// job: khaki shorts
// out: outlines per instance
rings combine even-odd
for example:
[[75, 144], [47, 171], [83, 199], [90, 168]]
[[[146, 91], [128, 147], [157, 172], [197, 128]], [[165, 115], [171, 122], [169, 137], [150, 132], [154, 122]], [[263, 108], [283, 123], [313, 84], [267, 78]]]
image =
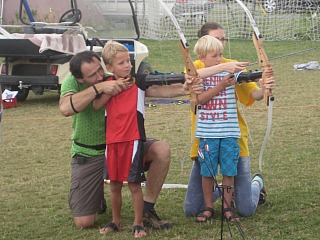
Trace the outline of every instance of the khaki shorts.
[[71, 185], [69, 195], [69, 206], [74, 217], [85, 216], [91, 215], [99, 212], [101, 208], [101, 203], [104, 198], [104, 185], [103, 176], [105, 165], [105, 155], [90, 158], [86, 158], [75, 154], [75, 157], [71, 159]]

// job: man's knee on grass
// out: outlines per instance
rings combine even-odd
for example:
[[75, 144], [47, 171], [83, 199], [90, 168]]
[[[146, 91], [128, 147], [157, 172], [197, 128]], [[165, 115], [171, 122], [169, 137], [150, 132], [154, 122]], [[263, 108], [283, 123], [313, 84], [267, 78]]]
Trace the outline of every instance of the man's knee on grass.
[[78, 217], [74, 217], [74, 223], [76, 226], [77, 227], [82, 229], [89, 228], [94, 226], [97, 215], [98, 214], [93, 214], [93, 215]]
[[171, 156], [171, 149], [167, 142], [161, 141], [156, 141], [158, 142], [154, 142], [150, 147], [146, 155], [146, 164], [156, 163], [157, 165], [160, 161], [161, 165], [163, 164], [170, 164]]

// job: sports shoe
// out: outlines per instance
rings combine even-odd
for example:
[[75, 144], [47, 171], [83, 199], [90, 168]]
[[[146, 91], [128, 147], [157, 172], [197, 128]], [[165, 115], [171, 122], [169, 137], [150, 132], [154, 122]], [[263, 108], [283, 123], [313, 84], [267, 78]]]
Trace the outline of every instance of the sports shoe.
[[157, 214], [154, 208], [149, 210], [144, 210], [143, 215], [143, 222], [146, 227], [151, 227], [157, 229], [168, 229], [172, 227], [172, 225], [168, 222], [161, 220], [161, 219]]
[[257, 176], [261, 178], [263, 181], [263, 187], [260, 192], [259, 199], [259, 200], [258, 204], [261, 205], [265, 204], [266, 200], [266, 196], [267, 196], [265, 188], [265, 185], [262, 175], [258, 173], [256, 173], [255, 175], [254, 173], [253, 179]]

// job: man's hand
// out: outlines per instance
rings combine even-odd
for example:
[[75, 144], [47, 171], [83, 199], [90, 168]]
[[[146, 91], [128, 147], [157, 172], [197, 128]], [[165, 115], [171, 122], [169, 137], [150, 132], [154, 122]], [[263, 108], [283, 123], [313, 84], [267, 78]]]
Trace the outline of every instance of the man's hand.
[[116, 95], [124, 90], [128, 90], [126, 89], [130, 88], [130, 83], [129, 85], [130, 78], [125, 78], [127, 79], [120, 79], [116, 80], [106, 81], [96, 84], [96, 88], [101, 87], [102, 92], [108, 95], [112, 95], [112, 96]]

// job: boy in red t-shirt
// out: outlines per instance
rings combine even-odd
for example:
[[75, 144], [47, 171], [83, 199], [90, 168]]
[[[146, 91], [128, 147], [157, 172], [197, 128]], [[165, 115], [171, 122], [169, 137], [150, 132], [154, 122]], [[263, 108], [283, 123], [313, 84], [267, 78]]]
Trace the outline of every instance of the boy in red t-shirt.
[[134, 237], [139, 238], [147, 235], [143, 225], [143, 198], [141, 186], [141, 182], [145, 181], [145, 177], [143, 167], [144, 154], [143, 147], [146, 137], [144, 126], [144, 104], [145, 96], [154, 97], [174, 97], [188, 94], [190, 79], [183, 85], [179, 84], [168, 86], [153, 86], [148, 88], [145, 81], [145, 77], [139, 75], [131, 77], [130, 75], [132, 67], [128, 50], [124, 45], [114, 41], [109, 41], [105, 46], [102, 53], [102, 57], [107, 70], [114, 75], [105, 80], [115, 80], [124, 81], [131, 87], [114, 96], [103, 94], [93, 102], [93, 108], [98, 109], [104, 106], [106, 107], [106, 158], [108, 175], [110, 182], [110, 189], [112, 213], [112, 221], [99, 231], [102, 235], [111, 232], [118, 231], [120, 224], [120, 220], [122, 200], [121, 191], [124, 181], [128, 181], [128, 186], [132, 196], [134, 212]]

